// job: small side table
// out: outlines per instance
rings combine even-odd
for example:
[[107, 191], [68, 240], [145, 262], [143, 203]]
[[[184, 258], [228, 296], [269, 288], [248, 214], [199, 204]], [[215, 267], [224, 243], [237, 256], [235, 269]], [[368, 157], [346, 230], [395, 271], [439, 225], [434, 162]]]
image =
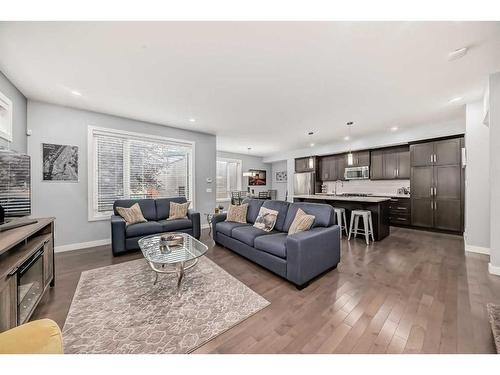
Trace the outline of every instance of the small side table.
[[226, 213], [228, 211], [222, 211], [218, 213], [205, 213], [206, 219], [209, 226], [209, 235], [211, 235], [212, 231], [212, 220], [215, 215]]

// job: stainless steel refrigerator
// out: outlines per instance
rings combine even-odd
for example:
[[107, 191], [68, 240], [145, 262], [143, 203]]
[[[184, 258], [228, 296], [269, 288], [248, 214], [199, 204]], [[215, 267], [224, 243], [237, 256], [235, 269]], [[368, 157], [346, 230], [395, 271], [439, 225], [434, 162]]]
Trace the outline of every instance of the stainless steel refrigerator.
[[300, 173], [294, 173], [294, 195], [314, 195], [315, 193], [316, 180], [315, 176], [315, 172], [304, 172]]

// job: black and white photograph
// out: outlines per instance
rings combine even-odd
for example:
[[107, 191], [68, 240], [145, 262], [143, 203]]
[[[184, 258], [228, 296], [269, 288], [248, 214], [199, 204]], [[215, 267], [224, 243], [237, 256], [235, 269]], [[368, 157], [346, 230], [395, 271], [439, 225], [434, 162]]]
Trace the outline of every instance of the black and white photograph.
[[276, 172], [275, 173], [275, 180], [276, 182], [285, 183], [287, 182], [287, 171], [278, 171]]
[[51, 144], [42, 143], [43, 172], [43, 181], [55, 181], [78, 182], [78, 146]]

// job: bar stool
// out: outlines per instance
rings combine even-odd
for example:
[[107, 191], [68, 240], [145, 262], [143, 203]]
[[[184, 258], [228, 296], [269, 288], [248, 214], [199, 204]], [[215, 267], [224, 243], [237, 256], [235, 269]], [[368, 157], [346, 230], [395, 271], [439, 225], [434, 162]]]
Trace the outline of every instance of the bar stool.
[[374, 241], [373, 226], [372, 220], [371, 211], [365, 210], [352, 210], [351, 212], [350, 227], [348, 239], [349, 241], [353, 232], [353, 223], [354, 225], [354, 238], [356, 238], [358, 231], [359, 218], [362, 217], [364, 226], [364, 230], [359, 233], [365, 235], [366, 244], [369, 245], [369, 239], [371, 234], [372, 241]]
[[336, 215], [337, 221], [337, 223], [340, 227], [340, 237], [342, 237], [342, 230], [345, 230], [346, 236], [349, 234], [347, 228], [347, 223], [345, 209], [343, 208], [334, 208], [334, 211]]

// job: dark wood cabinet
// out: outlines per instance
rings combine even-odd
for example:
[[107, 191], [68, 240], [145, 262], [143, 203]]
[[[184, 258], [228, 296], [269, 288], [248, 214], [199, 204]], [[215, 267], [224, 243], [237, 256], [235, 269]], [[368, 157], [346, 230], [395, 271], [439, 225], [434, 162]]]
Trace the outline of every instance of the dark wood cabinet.
[[320, 177], [322, 181], [333, 181], [337, 180], [337, 160], [335, 156], [326, 156], [321, 159], [320, 164]]
[[411, 209], [412, 225], [449, 231], [463, 232], [463, 192], [464, 186], [463, 179], [464, 175], [461, 163], [461, 149], [463, 142], [461, 137], [437, 141], [410, 145], [411, 163]]
[[340, 154], [342, 155], [337, 155], [337, 179], [340, 180], [345, 180], [345, 168], [348, 166], [347, 161], [347, 154]]
[[390, 213], [389, 220], [391, 225], [403, 225], [407, 226], [411, 225], [411, 202], [409, 198], [391, 198], [390, 203]]
[[410, 161], [409, 148], [406, 146], [400, 146], [386, 149], [371, 151], [371, 179], [376, 180], [409, 179], [410, 177]]
[[316, 167], [316, 158], [311, 156], [312, 157], [299, 158], [295, 159], [295, 172], [308, 172], [315, 171]]
[[370, 164], [370, 153], [368, 150], [364, 151], [352, 152], [353, 158], [353, 163], [351, 166], [355, 167], [360, 166], [369, 166]]

